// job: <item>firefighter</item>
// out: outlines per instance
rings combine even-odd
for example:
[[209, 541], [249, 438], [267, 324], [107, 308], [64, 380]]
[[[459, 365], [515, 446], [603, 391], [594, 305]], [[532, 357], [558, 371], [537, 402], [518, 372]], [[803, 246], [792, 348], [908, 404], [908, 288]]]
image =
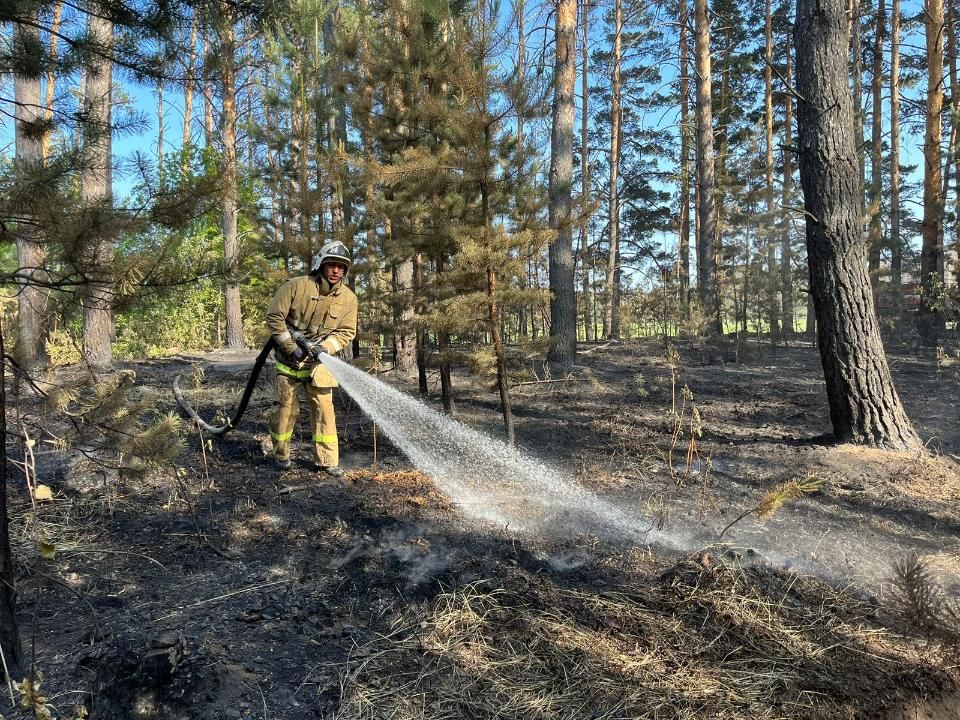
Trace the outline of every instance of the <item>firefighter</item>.
[[351, 264], [350, 253], [342, 242], [334, 241], [322, 246], [318, 266], [310, 274], [291, 279], [279, 288], [266, 315], [266, 323], [278, 347], [276, 351], [276, 395], [273, 403], [269, 426], [276, 464], [282, 470], [291, 466], [290, 444], [299, 410], [298, 386], [304, 388], [310, 407], [314, 460], [321, 470], [334, 477], [342, 477], [345, 473], [339, 465], [338, 441], [332, 395], [338, 382], [324, 365], [297, 343], [294, 338], [298, 332], [315, 348], [314, 352], [334, 354], [346, 348], [356, 335], [358, 302], [355, 295], [343, 282]]

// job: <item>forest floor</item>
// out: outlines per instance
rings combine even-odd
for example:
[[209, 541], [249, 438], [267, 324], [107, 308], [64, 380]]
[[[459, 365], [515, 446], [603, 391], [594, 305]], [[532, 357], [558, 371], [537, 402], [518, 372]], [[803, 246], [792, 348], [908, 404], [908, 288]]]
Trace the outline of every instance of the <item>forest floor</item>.
[[[69, 718], [81, 704], [97, 719], [516, 718], [885, 718], [889, 720], [960, 718], [960, 676], [955, 649], [921, 631], [903, 613], [893, 581], [894, 566], [912, 554], [923, 559], [949, 610], [960, 591], [960, 362], [890, 352], [891, 366], [910, 416], [932, 452], [925, 456], [878, 452], [829, 442], [829, 416], [817, 351], [808, 347], [749, 349], [736, 362], [708, 364], [696, 349], [683, 349], [673, 363], [653, 341], [585, 346], [572, 376], [517, 385], [512, 392], [518, 444], [649, 526], [652, 545], [549, 527], [534, 537], [475, 520], [384, 439], [342, 392], [338, 397], [345, 481], [314, 472], [305, 443], [296, 444], [293, 469], [280, 472], [272, 464], [265, 425], [271, 394], [268, 370], [239, 428], [209, 443], [192, 430], [176, 466], [137, 481], [106, 476], [62, 451], [37, 458], [38, 480], [53, 489], [53, 499], [31, 509], [19, 470], [11, 466], [10, 504], [22, 638], [53, 717]], [[191, 396], [204, 417], [233, 410], [254, 356], [215, 354], [129, 364], [140, 384], [168, 394], [173, 377], [197, 362], [205, 367], [205, 387]], [[489, 386], [463, 376], [455, 380], [460, 421], [500, 436], [498, 398]], [[719, 537], [724, 528], [784, 483], [812, 479], [820, 488], [788, 502], [765, 521], [750, 512]], [[44, 417], [40, 400], [23, 397], [18, 413]], [[380, 378], [414, 394], [416, 381], [387, 373]], [[40, 535], [57, 550], [46, 560], [34, 550]], [[0, 715], [15, 719], [19, 714], [2, 694]], [[943, 639], [960, 631], [956, 626], [932, 629]]]

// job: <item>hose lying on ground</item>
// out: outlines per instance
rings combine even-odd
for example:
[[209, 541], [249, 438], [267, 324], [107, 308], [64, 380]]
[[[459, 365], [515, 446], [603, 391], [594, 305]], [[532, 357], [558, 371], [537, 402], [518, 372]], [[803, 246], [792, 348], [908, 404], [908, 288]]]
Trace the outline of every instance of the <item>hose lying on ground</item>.
[[224, 435], [238, 424], [245, 411], [263, 366], [269, 354], [276, 346], [276, 341], [271, 337], [265, 344], [257, 357], [237, 410], [232, 418], [224, 425], [217, 426], [211, 425], [204, 421], [192, 407], [188, 404], [179, 387], [180, 373], [175, 377], [173, 383], [173, 392], [179, 405], [201, 428], [214, 435]]

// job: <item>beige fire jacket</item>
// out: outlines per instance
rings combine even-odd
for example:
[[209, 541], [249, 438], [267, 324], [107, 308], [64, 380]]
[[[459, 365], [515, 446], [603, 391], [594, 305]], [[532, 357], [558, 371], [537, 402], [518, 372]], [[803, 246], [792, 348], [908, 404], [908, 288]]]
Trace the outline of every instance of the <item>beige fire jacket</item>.
[[[297, 347], [289, 332], [290, 327], [299, 330], [309, 339], [320, 339], [325, 350], [331, 354], [340, 352], [356, 337], [358, 302], [356, 296], [342, 281], [331, 287], [325, 278], [306, 275], [290, 279], [277, 290], [266, 316], [266, 324], [281, 350], [277, 362], [294, 365], [291, 355]], [[304, 368], [310, 362], [299, 365]]]

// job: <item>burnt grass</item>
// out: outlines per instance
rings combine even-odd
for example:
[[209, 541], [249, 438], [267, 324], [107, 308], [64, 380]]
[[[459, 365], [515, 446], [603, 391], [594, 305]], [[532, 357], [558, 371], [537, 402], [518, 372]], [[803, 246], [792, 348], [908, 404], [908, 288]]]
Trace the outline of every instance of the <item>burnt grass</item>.
[[[571, 378], [545, 378], [542, 364], [519, 365], [513, 399], [518, 442], [607, 498], [630, 504], [679, 539], [673, 548], [629, 547], [602, 537], [519, 536], [469, 519], [384, 438], [374, 439], [373, 426], [342, 393], [337, 399], [347, 481], [317, 475], [300, 436], [291, 470], [276, 471], [268, 454], [269, 371], [238, 429], [213, 442], [188, 427], [177, 464], [135, 481], [69, 465], [70, 450], [38, 460], [38, 480], [51, 486], [55, 499], [31, 511], [21, 472], [11, 464], [10, 503], [23, 644], [53, 717], [72, 718], [80, 705], [94, 718], [702, 718], [902, 718], [956, 698], [959, 677], [954, 656], [903, 617], [890, 584], [894, 562], [913, 552], [926, 558], [947, 593], [955, 591], [960, 560], [958, 365], [891, 351], [891, 366], [909, 413], [934, 452], [923, 458], [834, 445], [815, 348], [747, 349], [736, 362], [709, 364], [695, 348], [680, 348], [680, 363], [671, 369], [661, 345], [651, 342], [588, 347]], [[208, 355], [203, 416], [232, 409], [252, 359]], [[766, 523], [747, 517], [716, 545], [717, 532], [778, 484], [814, 473], [824, 482], [818, 493], [788, 504]], [[455, 380], [461, 420], [497, 434], [497, 397], [490, 387], [464, 376]], [[139, 384], [161, 388], [175, 411], [169, 384], [190, 358], [128, 364]], [[679, 438], [669, 411], [690, 390]], [[34, 717], [3, 695], [0, 712], [5, 718]], [[40, 398], [21, 396], [19, 413], [42, 415]], [[33, 551], [40, 535], [58, 547], [50, 560]], [[688, 463], [694, 406], [702, 426]], [[387, 373], [382, 378], [415, 393], [413, 381]], [[802, 538], [820, 537], [812, 551]]]

